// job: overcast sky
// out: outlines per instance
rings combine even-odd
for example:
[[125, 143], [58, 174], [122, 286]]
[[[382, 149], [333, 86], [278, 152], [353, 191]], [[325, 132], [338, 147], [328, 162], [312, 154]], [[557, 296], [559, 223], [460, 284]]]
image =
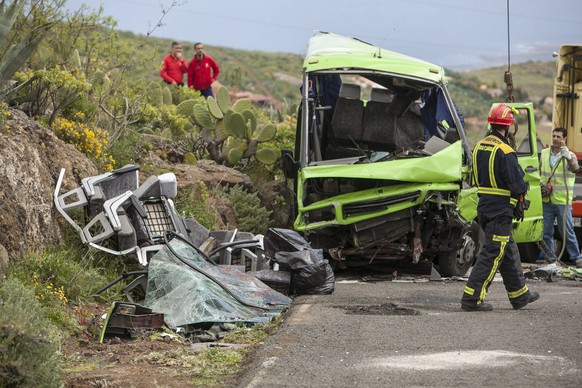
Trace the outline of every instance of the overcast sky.
[[[508, 47], [507, 0], [229, 0], [68, 0], [67, 8], [75, 11], [84, 3], [95, 9], [102, 3], [106, 15], [114, 17], [118, 22], [118, 29], [144, 35], [156, 25], [163, 14], [162, 9], [168, 10], [161, 24], [151, 35], [186, 42], [201, 42], [211, 45], [251, 50], [305, 54], [308, 40], [315, 30], [329, 31], [358, 38], [383, 48], [420, 58], [448, 68], [459, 70], [497, 65], [508, 65]], [[552, 51], [558, 51], [560, 45], [566, 43], [582, 43], [582, 0], [510, 0], [510, 45], [511, 63], [533, 60], [552, 61]]]

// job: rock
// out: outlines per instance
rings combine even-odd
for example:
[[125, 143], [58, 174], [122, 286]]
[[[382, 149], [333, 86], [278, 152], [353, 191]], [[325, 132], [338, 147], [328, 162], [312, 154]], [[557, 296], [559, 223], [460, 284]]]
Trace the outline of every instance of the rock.
[[210, 160], [199, 160], [196, 165], [178, 164], [170, 167], [174, 172], [177, 178], [178, 189], [188, 187], [198, 187], [199, 183], [203, 182], [209, 187], [213, 188], [219, 185], [233, 186], [237, 184], [242, 186], [250, 190], [254, 189], [252, 181], [247, 175], [228, 167], [218, 164], [214, 161]]
[[[44, 127], [28, 117], [21, 111], [11, 109], [5, 127], [0, 129], [0, 210], [0, 243], [5, 249], [0, 251], [0, 268], [8, 261], [8, 257], [20, 255], [31, 249], [42, 249], [59, 244], [63, 230], [71, 227], [55, 208], [53, 196], [61, 168], [66, 170], [59, 195], [63, 194], [80, 186], [82, 178], [93, 176], [100, 173], [92, 162], [72, 145], [64, 143], [48, 128]], [[251, 192], [257, 191], [249, 177], [243, 173], [210, 160], [200, 160], [195, 165], [181, 164], [171, 164], [180, 157], [161, 159], [156, 152], [151, 151], [143, 156], [160, 171], [172, 171], [176, 174], [179, 191], [192, 187], [197, 191], [201, 181], [211, 190], [219, 186], [241, 186]], [[260, 188], [260, 197], [268, 209], [272, 210], [278, 226], [283, 226], [291, 221], [289, 208], [278, 206], [281, 202], [276, 196], [288, 197], [282, 182], [263, 183]], [[236, 216], [232, 204], [225, 198], [215, 198], [210, 195], [209, 204], [222, 217], [214, 228], [230, 230], [237, 228]], [[150, 135], [147, 141], [152, 141], [155, 149], [163, 149], [161, 154], [168, 155], [173, 146], [167, 142]]]
[[67, 173], [60, 191], [63, 193], [77, 187], [82, 177], [99, 174], [96, 167], [81, 153], [72, 146], [64, 143], [49, 129], [45, 128], [29, 118], [21, 111], [10, 109], [10, 116], [7, 120], [5, 128], [0, 129], [0, 188], [0, 245], [3, 245], [9, 254], [22, 254], [28, 250], [57, 244], [60, 240], [62, 227], [68, 225], [56, 210], [53, 204], [53, 195], [61, 168], [66, 168]]

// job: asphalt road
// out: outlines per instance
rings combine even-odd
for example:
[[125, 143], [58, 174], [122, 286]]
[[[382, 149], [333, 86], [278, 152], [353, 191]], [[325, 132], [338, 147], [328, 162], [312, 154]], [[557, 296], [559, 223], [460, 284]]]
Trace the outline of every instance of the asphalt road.
[[560, 280], [551, 283], [540, 280], [528, 280], [529, 289], [540, 292], [542, 298], [520, 310], [513, 310], [508, 300], [500, 277], [496, 278], [489, 290], [487, 300], [495, 306], [492, 312], [466, 312], [460, 309], [460, 300], [465, 282], [461, 280], [428, 281], [427, 277], [398, 278], [394, 281], [382, 280], [381, 276], [375, 276], [375, 282], [361, 282], [362, 275], [337, 275], [335, 292], [331, 295], [297, 296], [279, 331], [265, 341], [264, 345], [255, 352], [240, 381], [239, 387], [413, 387], [424, 386], [451, 387], [455, 386], [522, 387], [582, 387], [582, 281]]

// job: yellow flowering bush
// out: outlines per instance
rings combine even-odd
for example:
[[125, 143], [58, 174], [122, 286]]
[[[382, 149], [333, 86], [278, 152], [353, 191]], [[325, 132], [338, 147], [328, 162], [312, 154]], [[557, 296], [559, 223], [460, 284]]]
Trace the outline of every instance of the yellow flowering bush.
[[0, 131], [4, 130], [5, 129], [9, 129], [9, 128], [5, 126], [6, 122], [6, 120], [10, 118], [11, 116], [10, 112], [8, 110], [8, 106], [6, 103], [2, 102], [1, 104], [0, 102]]
[[55, 301], [62, 306], [67, 306], [68, 300], [65, 294], [65, 291], [63, 286], [58, 287], [53, 285], [50, 281], [43, 284], [37, 275], [33, 273], [33, 283], [36, 287], [36, 299], [42, 304], [50, 303], [48, 301]]
[[75, 146], [78, 150], [96, 161], [100, 167], [107, 171], [112, 171], [115, 162], [112, 157], [105, 150], [108, 144], [109, 140], [107, 132], [99, 128], [91, 128], [79, 121], [84, 118], [84, 113], [78, 112], [75, 116], [76, 121], [63, 118], [57, 118], [53, 124], [52, 127], [58, 137], [62, 140]]

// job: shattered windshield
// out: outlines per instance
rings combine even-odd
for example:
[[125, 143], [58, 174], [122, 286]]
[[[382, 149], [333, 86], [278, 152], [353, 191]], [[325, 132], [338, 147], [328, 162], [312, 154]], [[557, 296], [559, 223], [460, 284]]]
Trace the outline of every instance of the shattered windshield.
[[178, 238], [174, 238], [150, 260], [145, 305], [153, 311], [164, 314], [166, 323], [172, 327], [211, 322], [267, 322], [290, 305], [291, 299], [270, 288], [250, 274], [242, 272], [228, 266], [219, 266], [206, 261], [202, 254], [190, 245]]

